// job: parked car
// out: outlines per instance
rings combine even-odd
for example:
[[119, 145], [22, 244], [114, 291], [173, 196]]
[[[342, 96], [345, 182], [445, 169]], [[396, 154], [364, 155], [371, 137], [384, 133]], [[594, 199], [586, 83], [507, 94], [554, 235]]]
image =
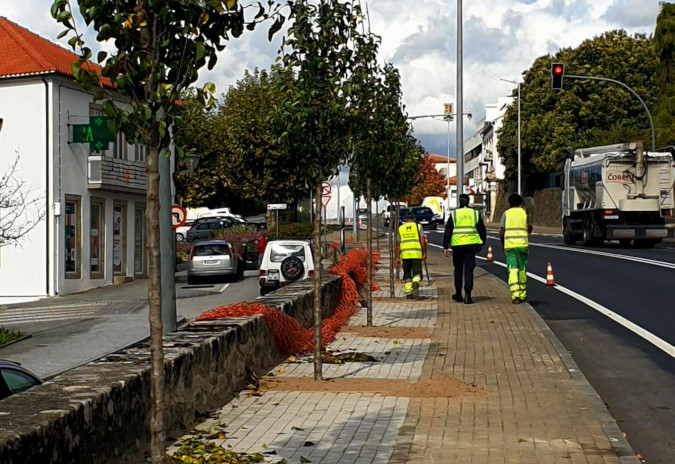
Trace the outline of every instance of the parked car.
[[403, 202], [401, 202], [397, 204], [389, 204], [386, 208], [383, 213], [383, 218], [385, 227], [389, 227], [391, 222], [392, 214], [394, 211], [396, 207], [401, 208], [407, 208], [407, 203]]
[[235, 218], [228, 216], [223, 216], [221, 217], [212, 217], [200, 218], [194, 221], [191, 228], [187, 232], [186, 237], [186, 241], [191, 243], [196, 241], [205, 240], [209, 240], [213, 238], [213, 234], [218, 230], [226, 229], [240, 224]]
[[276, 289], [288, 284], [314, 276], [314, 261], [310, 244], [308, 241], [300, 240], [275, 240], [268, 243], [264, 253], [260, 268], [260, 294], [264, 295]]
[[229, 242], [222, 240], [209, 240], [195, 243], [190, 253], [188, 261], [187, 280], [188, 285], [194, 285], [204, 278], [227, 278], [235, 280], [242, 280], [244, 275], [245, 265], [243, 260], [237, 258], [233, 247]]
[[14, 394], [19, 393], [43, 382], [40, 378], [28, 370], [24, 368], [18, 363], [7, 360], [0, 360], [0, 400], [8, 397]]
[[432, 210], [428, 207], [422, 206], [415, 206], [410, 208], [401, 208], [400, 213], [400, 221], [404, 222], [409, 210], [411, 211], [415, 217], [416, 222], [424, 227], [429, 228], [434, 230], [438, 228], [438, 223], [434, 219], [434, 214]]
[[181, 242], [185, 241], [187, 236], [187, 232], [192, 228], [194, 221], [188, 221], [190, 222], [186, 222], [183, 226], [178, 227], [176, 230], [176, 240], [177, 242]]

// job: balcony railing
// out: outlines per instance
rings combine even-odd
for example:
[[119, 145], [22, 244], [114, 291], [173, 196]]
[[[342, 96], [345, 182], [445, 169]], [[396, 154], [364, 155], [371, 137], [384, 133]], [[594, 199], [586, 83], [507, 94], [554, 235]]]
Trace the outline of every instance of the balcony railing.
[[92, 155], [88, 157], [88, 178], [89, 188], [117, 191], [145, 193], [147, 186], [147, 176], [145, 170], [145, 162], [137, 161], [124, 160], [100, 155]]

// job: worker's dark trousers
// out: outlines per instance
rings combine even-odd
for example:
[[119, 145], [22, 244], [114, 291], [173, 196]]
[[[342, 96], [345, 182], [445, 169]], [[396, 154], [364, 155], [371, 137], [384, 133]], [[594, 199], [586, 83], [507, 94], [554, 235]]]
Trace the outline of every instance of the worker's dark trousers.
[[452, 251], [454, 270], [454, 281], [456, 293], [460, 295], [463, 287], [466, 291], [472, 291], [474, 284], [473, 272], [476, 265], [475, 257], [476, 253], [476, 245], [463, 245], [461, 246], [453, 246]]

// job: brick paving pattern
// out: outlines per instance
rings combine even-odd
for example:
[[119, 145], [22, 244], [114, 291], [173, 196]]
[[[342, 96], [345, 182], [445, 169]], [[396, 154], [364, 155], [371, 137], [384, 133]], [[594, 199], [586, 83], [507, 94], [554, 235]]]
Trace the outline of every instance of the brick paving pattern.
[[[549, 332], [529, 307], [511, 305], [506, 284], [477, 267], [473, 306], [451, 302], [451, 260], [431, 252], [428, 266], [436, 278], [430, 286], [425, 282], [421, 293], [431, 299], [414, 302], [374, 301], [374, 325], [393, 327], [426, 327], [433, 330], [433, 338], [399, 340], [358, 336], [352, 333], [340, 334], [330, 348], [339, 351], [357, 351], [372, 355], [380, 361], [324, 365], [324, 377], [426, 380], [443, 373], [482, 387], [486, 395], [455, 398], [399, 398], [361, 392], [321, 393], [264, 391], [260, 398], [245, 393], [218, 411], [218, 418], [208, 420], [198, 427], [205, 430], [215, 423], [226, 423], [227, 438], [215, 442], [240, 452], [275, 451], [277, 456], [268, 459], [286, 458], [290, 464], [300, 463], [303, 457], [314, 463], [329, 464], [441, 463], [446, 464], [548, 463], [585, 464], [639, 463], [615, 425], [607, 426], [608, 415], [600, 400], [580, 374], [571, 374], [567, 367], [574, 361], [562, 358]], [[306, 362], [283, 363], [273, 370], [273, 374], [291, 377], [309, 377], [313, 375], [312, 365]], [[373, 297], [389, 298], [388, 269], [381, 264], [377, 277], [381, 289]], [[350, 325], [365, 325], [365, 310], [361, 308], [350, 321]], [[395, 296], [402, 296], [402, 283], [397, 281]], [[624, 450], [620, 459], [616, 447]]]

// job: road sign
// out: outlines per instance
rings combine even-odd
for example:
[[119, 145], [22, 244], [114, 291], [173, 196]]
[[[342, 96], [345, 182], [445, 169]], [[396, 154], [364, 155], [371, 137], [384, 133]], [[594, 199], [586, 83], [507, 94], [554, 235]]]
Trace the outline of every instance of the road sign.
[[287, 204], [268, 204], [267, 206], [267, 210], [271, 211], [272, 210], [286, 210], [287, 208]]
[[171, 209], [172, 217], [172, 226], [174, 230], [186, 224], [186, 210], [182, 207], [178, 205], [173, 205]]
[[331, 199], [331, 195], [322, 195], [321, 200], [322, 205], [325, 209]]
[[115, 141], [116, 134], [109, 129], [108, 124], [108, 117], [102, 116], [96, 116], [94, 117], [90, 117], [90, 123], [83, 125], [73, 125], [73, 132], [72, 143], [89, 143], [92, 151], [99, 151], [102, 149], [106, 148], [109, 143]]
[[330, 183], [326, 181], [325, 180], [322, 184], [322, 196], [324, 195], [328, 195], [331, 193], [332, 189], [332, 187]]

